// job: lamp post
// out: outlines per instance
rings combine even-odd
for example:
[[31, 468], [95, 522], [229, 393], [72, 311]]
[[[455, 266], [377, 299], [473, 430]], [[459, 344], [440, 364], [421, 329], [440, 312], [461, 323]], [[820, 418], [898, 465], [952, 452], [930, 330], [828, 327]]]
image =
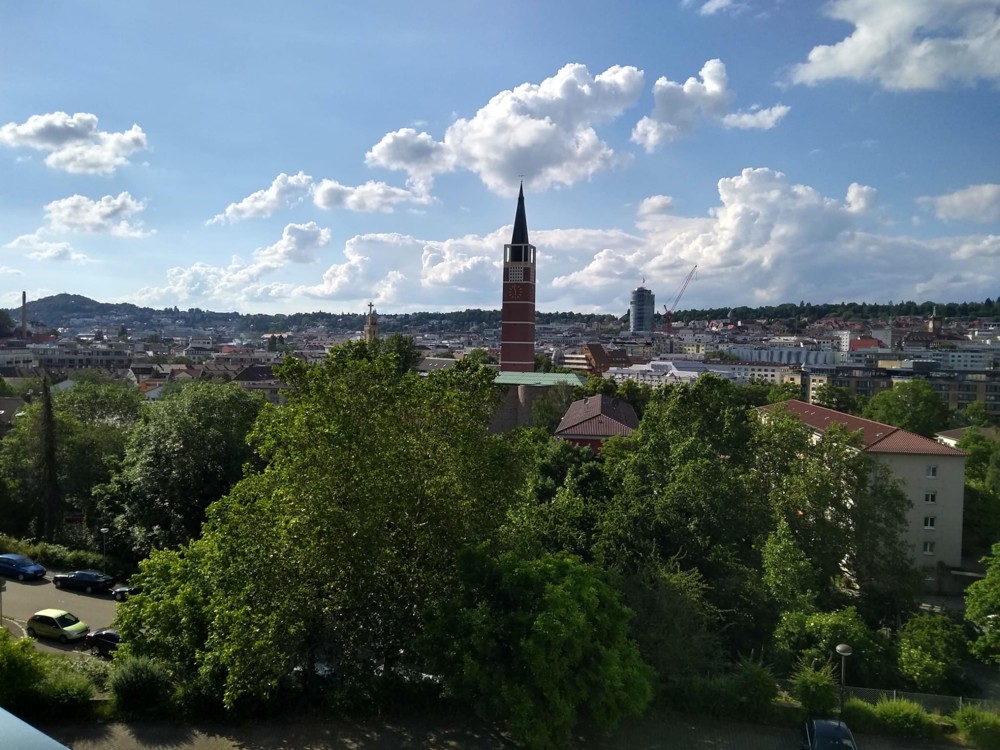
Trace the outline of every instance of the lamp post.
[[99, 530], [102, 535], [102, 539], [103, 543], [102, 548], [102, 568], [105, 573], [107, 572], [106, 555], [106, 541], [107, 535], [110, 529], [107, 527], [101, 527]]
[[836, 651], [841, 657], [841, 666], [840, 675], [841, 679], [840, 702], [840, 721], [842, 721], [842, 716], [844, 708], [845, 679], [846, 665], [846, 658], [852, 655], [853, 651], [852, 647], [847, 644], [837, 644]]

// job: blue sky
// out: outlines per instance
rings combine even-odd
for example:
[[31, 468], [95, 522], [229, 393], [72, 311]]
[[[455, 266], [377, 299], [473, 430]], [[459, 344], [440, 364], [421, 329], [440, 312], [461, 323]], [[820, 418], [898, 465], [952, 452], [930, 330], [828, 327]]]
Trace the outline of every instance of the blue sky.
[[699, 267], [679, 307], [758, 305], [794, 301], [977, 301], [1000, 293], [1000, 0], [724, 0], [469, 2], [138, 2], [0, 2], [0, 305], [67, 291], [106, 301], [250, 312], [362, 311], [370, 299], [381, 312], [499, 307], [502, 246], [509, 238], [519, 180], [523, 175], [530, 238], [539, 250], [538, 309], [625, 312], [630, 291], [644, 280], [661, 305], [672, 300], [689, 270]]

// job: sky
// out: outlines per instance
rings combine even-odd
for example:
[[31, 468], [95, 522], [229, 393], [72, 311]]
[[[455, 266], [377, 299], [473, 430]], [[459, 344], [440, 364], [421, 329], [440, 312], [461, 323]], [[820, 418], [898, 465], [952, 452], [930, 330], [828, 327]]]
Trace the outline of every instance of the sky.
[[228, 0], [123, 3], [117, 0], [0, 0], [0, 306], [65, 292], [107, 302], [252, 313], [364, 312], [371, 301], [380, 313], [500, 307], [503, 244], [509, 242], [519, 186], [523, 180], [530, 242], [538, 247], [538, 310], [625, 313], [631, 290], [642, 284], [655, 293], [657, 310], [673, 304], [685, 278], [696, 269], [676, 309], [807, 302], [980, 301], [1000, 294], [1000, 0], [447, 0], [347, 2]]

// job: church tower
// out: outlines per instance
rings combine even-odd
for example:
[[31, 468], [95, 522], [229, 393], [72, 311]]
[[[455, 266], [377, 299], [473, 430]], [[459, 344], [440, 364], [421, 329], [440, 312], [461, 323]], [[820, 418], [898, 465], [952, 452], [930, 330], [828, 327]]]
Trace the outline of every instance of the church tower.
[[523, 183], [520, 188], [511, 242], [504, 247], [501, 342], [500, 367], [501, 372], [534, 372], [535, 331], [536, 248], [529, 243], [524, 204]]
[[369, 344], [375, 343], [379, 338], [379, 332], [378, 317], [374, 309], [373, 303], [369, 301], [369, 312], [365, 319], [364, 328], [364, 339]]

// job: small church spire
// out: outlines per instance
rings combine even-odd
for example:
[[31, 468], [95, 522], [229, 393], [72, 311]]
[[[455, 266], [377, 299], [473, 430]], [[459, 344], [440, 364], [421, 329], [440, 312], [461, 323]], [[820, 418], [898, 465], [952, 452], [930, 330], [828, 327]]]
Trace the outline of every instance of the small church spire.
[[511, 241], [510, 245], [528, 245], [529, 243], [524, 202], [523, 185], [523, 180], [520, 186], [518, 200]]

